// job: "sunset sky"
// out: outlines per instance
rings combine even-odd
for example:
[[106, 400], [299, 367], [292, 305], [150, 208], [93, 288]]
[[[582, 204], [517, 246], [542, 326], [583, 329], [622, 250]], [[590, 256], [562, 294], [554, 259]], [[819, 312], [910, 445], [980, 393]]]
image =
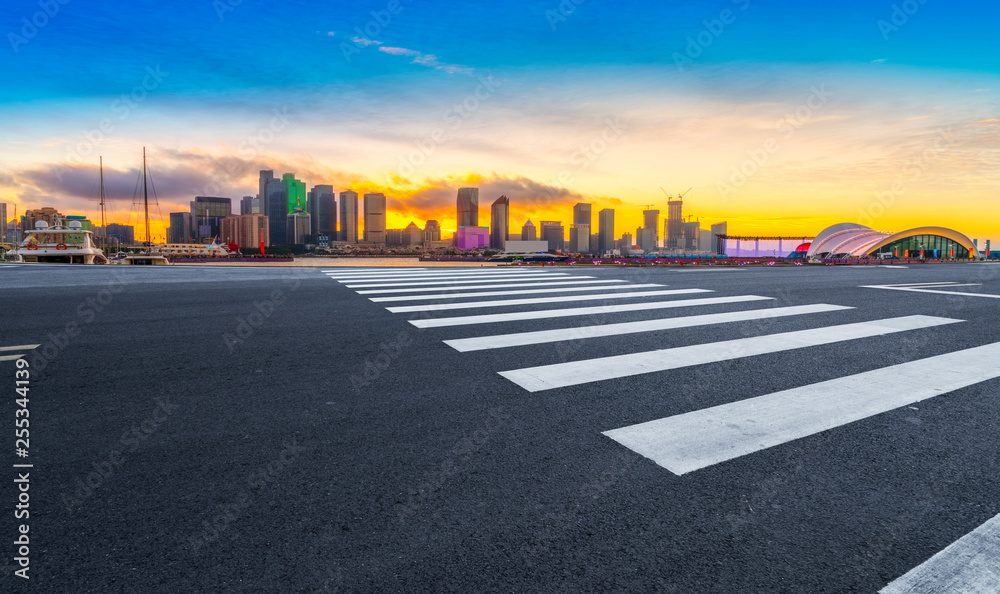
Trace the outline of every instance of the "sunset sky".
[[648, 3], [623, 1], [460, 2], [389, 0], [350, 2], [222, 0], [118, 3], [52, 0], [48, 15], [36, 0], [9, 0], [0, 9], [4, 44], [0, 157], [0, 200], [9, 210], [53, 206], [68, 214], [97, 216], [98, 156], [103, 155], [114, 223], [138, 224], [133, 198], [144, 145], [159, 202], [153, 217], [185, 209], [196, 194], [239, 198], [256, 193], [259, 169], [293, 173], [308, 184], [387, 193], [390, 229], [437, 218], [446, 230], [454, 229], [456, 188], [480, 187], [480, 224], [489, 224], [489, 204], [503, 193], [510, 198], [513, 233], [529, 218], [571, 221], [573, 203], [616, 208], [616, 235], [635, 231], [647, 203], [666, 213], [666, 196], [688, 190], [683, 209], [706, 224], [727, 220], [730, 233], [812, 235], [831, 224], [850, 220], [891, 232], [926, 224], [953, 227], [974, 238], [1000, 240], [998, 173], [1000, 169], [1000, 46], [995, 38], [1000, 9], [996, 3], [935, 1], [794, 3], [751, 0]]

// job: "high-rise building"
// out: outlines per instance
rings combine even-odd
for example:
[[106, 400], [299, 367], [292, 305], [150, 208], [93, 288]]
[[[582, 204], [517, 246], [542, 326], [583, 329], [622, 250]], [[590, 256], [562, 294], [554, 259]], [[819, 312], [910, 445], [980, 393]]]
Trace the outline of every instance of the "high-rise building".
[[269, 245], [278, 246], [286, 245], [287, 230], [286, 225], [288, 210], [288, 189], [285, 183], [274, 177], [273, 170], [261, 170], [259, 182], [259, 196], [261, 208], [261, 213], [266, 215], [269, 225]]
[[499, 198], [493, 203], [491, 208], [490, 235], [490, 247], [494, 249], [504, 250], [507, 239], [509, 241], [509, 199], [504, 195]]
[[684, 237], [683, 247], [686, 251], [690, 251], [699, 249], [698, 244], [699, 240], [700, 224], [697, 220], [689, 222], [683, 223], [683, 239]]
[[657, 247], [656, 242], [657, 244], [655, 229], [647, 227], [637, 228], [636, 236], [639, 247], [645, 252], [650, 252], [655, 251]]
[[191, 243], [195, 241], [192, 220], [192, 216], [190, 212], [175, 212], [169, 214], [168, 243]]
[[549, 250], [563, 251], [565, 244], [565, 232], [562, 223], [558, 221], [541, 221], [539, 228], [539, 238], [548, 242]]
[[286, 218], [286, 243], [289, 245], [298, 245], [310, 243], [312, 241], [311, 234], [311, 216], [305, 211], [303, 207], [296, 207], [294, 211], [288, 214]]
[[614, 248], [614, 239], [615, 213], [614, 209], [603, 209], [599, 212], [598, 229], [598, 253], [603, 254]]
[[108, 223], [104, 229], [104, 236], [108, 238], [116, 238], [120, 245], [133, 245], [135, 242], [134, 227], [130, 225], [124, 225], [112, 223]]
[[713, 243], [713, 245], [707, 248], [719, 255], [725, 255], [726, 251], [726, 243], [725, 239], [720, 239], [718, 236], [727, 234], [727, 222], [722, 222], [710, 226]]
[[422, 234], [422, 243], [427, 244], [431, 242], [436, 242], [441, 241], [441, 231], [439, 223], [437, 220], [428, 220], [425, 224]]
[[580, 224], [574, 224], [570, 229], [570, 242], [568, 247], [568, 251], [576, 253], [586, 254], [590, 252], [590, 225]]
[[684, 225], [682, 215], [682, 209], [683, 201], [679, 198], [668, 200], [668, 212], [666, 242], [666, 247], [670, 249], [682, 248], [685, 246], [684, 235]]
[[456, 233], [455, 238], [456, 246], [460, 249], [478, 249], [489, 245], [490, 231], [488, 227], [459, 227]]
[[533, 223], [529, 219], [522, 228], [520, 240], [523, 241], [534, 241], [538, 239], [537, 230]]
[[223, 219], [232, 215], [231, 204], [231, 198], [219, 197], [197, 196], [190, 204], [190, 210], [195, 238], [204, 239], [212, 239], [220, 234], [220, 224]]
[[249, 196], [244, 196], [240, 202], [240, 214], [261, 214], [261, 205], [259, 197]]
[[402, 246], [404, 242], [404, 229], [386, 229], [386, 246]]
[[257, 213], [228, 217], [222, 221], [222, 241], [235, 243], [242, 248], [256, 248], [263, 242], [265, 246], [269, 244], [269, 224], [266, 216]]
[[386, 198], [384, 194], [380, 193], [366, 193], [364, 196], [364, 231], [363, 240], [368, 243], [382, 244], [386, 244]]
[[412, 220], [409, 225], [403, 230], [403, 245], [410, 246], [420, 246], [423, 242], [423, 232]]
[[573, 209], [573, 225], [585, 225], [592, 226], [592, 205], [589, 203], [577, 203]]
[[62, 214], [56, 209], [51, 207], [44, 207], [40, 209], [27, 210], [21, 218], [21, 227], [22, 233], [35, 229], [35, 224], [39, 221], [45, 221], [51, 227], [58, 221], [64, 218]]
[[[642, 228], [649, 229], [652, 231], [653, 243], [654, 249], [659, 240], [659, 218], [660, 210], [643, 210], [643, 216], [644, 224]], [[642, 238], [637, 232], [637, 239]], [[643, 247], [644, 251], [647, 248]], [[640, 241], [640, 246], [642, 245]]]
[[308, 205], [307, 210], [311, 216], [311, 234], [316, 237], [320, 235], [334, 236], [337, 225], [337, 216], [336, 201], [332, 185], [316, 185], [308, 192], [307, 201]]
[[0, 242], [13, 241], [10, 239], [8, 239], [8, 230], [7, 211], [7, 207], [6, 203], [0, 203]]
[[457, 196], [457, 227], [476, 227], [479, 225], [478, 218], [478, 188], [459, 188]]
[[622, 255], [627, 255], [627, 251], [634, 245], [634, 240], [632, 234], [624, 233], [620, 240], [619, 246], [622, 251]]
[[358, 243], [358, 194], [350, 190], [340, 192], [339, 198], [340, 218], [340, 223], [339, 240], [345, 242], [354, 243]]

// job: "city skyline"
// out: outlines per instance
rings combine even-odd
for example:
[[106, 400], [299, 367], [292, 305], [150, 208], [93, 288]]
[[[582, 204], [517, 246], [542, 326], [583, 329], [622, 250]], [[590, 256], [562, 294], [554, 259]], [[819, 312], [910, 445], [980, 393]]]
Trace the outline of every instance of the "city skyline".
[[[183, 4], [178, 8], [96, 9], [66, 3], [35, 32], [23, 30], [38, 7], [4, 8], [9, 76], [21, 82], [0, 91], [9, 127], [0, 151], [0, 201], [20, 210], [48, 206], [96, 217], [98, 156], [104, 155], [106, 180], [118, 214], [112, 222], [126, 224], [142, 145], [147, 145], [161, 212], [153, 233], [163, 235], [165, 218], [198, 195], [239, 198], [253, 193], [259, 170], [292, 171], [308, 183], [384, 195], [397, 206], [386, 213], [388, 229], [437, 219], [445, 230], [455, 228], [453, 206], [456, 189], [477, 185], [485, 197], [511, 196], [511, 222], [555, 220], [579, 201], [617, 210], [618, 230], [638, 229], [644, 204], [667, 212], [660, 185], [672, 194], [693, 186], [688, 197], [705, 225], [727, 220], [733, 231], [748, 234], [814, 234], [831, 223], [851, 221], [897, 231], [936, 220], [976, 237], [998, 239], [991, 223], [979, 214], [994, 201], [1000, 87], [987, 25], [1000, 8], [976, 5], [976, 11], [938, 4], [874, 5], [858, 2], [788, 10], [742, 1], [651, 6], [627, 2], [614, 8], [590, 4], [528, 3], [457, 10], [444, 3], [355, 6], [305, 3], [295, 11], [227, 2]], [[133, 35], [90, 35], [96, 30], [134, 31], [148, 18], [160, 19], [170, 33], [155, 45]], [[456, 30], [481, 28], [484, 17], [505, 32], [504, 39], [438, 35], [440, 22]], [[258, 42], [262, 31], [295, 41], [281, 46]], [[963, 208], [940, 211], [941, 196], [960, 197]]]

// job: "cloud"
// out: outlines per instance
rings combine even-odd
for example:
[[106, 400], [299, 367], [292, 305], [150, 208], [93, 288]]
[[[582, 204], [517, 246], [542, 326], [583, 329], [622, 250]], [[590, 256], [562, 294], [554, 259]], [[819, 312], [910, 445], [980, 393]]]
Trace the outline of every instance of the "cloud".
[[332, 31], [328, 31], [330, 32], [327, 32], [327, 35], [333, 37], [337, 34], [336, 33]]
[[355, 36], [350, 38], [352, 42], [358, 45], [365, 47], [372, 45], [382, 45], [382, 41], [373, 40], [362, 37]]
[[404, 56], [413, 58], [412, 63], [418, 64], [445, 71], [450, 74], [454, 74], [458, 73], [467, 75], [471, 77], [475, 77], [476, 73], [475, 69], [467, 66], [448, 64], [440, 62], [437, 56], [433, 54], [424, 54], [416, 50], [398, 47], [386, 46], [378, 48], [380, 52], [387, 53], [391, 55]]

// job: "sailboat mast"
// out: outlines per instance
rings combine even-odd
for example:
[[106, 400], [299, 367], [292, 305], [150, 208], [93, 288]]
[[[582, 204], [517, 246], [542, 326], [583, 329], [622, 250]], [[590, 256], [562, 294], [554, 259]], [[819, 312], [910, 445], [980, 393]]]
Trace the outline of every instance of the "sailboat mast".
[[143, 184], [144, 206], [145, 232], [147, 247], [151, 244], [149, 223], [148, 202], [148, 194], [146, 168], [146, 157], [145, 146], [143, 149]]
[[103, 178], [103, 157], [100, 155], [100, 197], [101, 219], [101, 236], [106, 237], [105, 205], [105, 188]]

